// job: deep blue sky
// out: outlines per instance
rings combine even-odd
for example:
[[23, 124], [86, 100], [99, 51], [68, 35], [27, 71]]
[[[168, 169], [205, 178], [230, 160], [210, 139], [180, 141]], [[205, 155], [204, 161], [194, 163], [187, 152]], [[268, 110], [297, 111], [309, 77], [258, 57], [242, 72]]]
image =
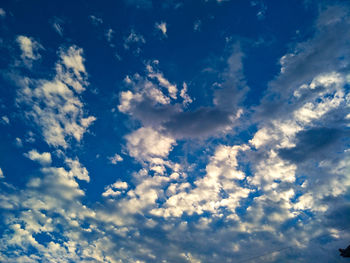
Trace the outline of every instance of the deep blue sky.
[[349, 245], [350, 150], [349, 146], [350, 94], [349, 54], [350, 4], [346, 1], [313, 1], [213, 0], [183, 1], [179, 0], [61, 1], [13, 1], [0, 2], [0, 262], [289, 262], [343, 262], [336, 249]]

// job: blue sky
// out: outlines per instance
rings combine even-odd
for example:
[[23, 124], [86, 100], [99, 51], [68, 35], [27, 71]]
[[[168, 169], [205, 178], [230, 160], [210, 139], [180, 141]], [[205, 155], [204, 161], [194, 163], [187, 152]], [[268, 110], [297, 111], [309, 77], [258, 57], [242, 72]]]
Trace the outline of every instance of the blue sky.
[[336, 249], [349, 245], [350, 237], [350, 147], [350, 71], [350, 3], [343, 1], [182, 0], [58, 1], [5, 1], [0, 6], [0, 257], [0, 262], [204, 262], [343, 262]]

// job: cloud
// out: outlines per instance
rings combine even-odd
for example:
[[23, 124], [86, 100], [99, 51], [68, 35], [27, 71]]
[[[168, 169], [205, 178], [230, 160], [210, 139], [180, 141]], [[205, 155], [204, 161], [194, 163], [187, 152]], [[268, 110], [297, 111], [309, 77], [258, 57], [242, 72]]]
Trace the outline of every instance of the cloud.
[[128, 150], [129, 155], [141, 161], [149, 161], [151, 162], [157, 160], [157, 158], [162, 158], [167, 157], [172, 148], [176, 141], [173, 138], [163, 135], [157, 131], [149, 127], [143, 127], [135, 131], [125, 137], [127, 142], [126, 146]]
[[156, 23], [155, 26], [156, 29], [160, 30], [163, 35], [163, 36], [167, 37], [167, 26], [166, 22], [159, 22], [161, 23]]
[[191, 104], [193, 101], [190, 96], [189, 96], [187, 92], [188, 92], [188, 87], [186, 83], [184, 81], [183, 86], [183, 87], [180, 92], [180, 96], [183, 100], [183, 105], [186, 106], [189, 104]]
[[103, 22], [104, 21], [100, 18], [93, 15], [90, 15], [89, 17], [93, 25], [97, 26], [102, 24]]
[[1, 18], [5, 18], [6, 17], [6, 13], [4, 9], [2, 8], [0, 8], [0, 16]]
[[51, 146], [67, 148], [68, 144], [65, 138], [72, 137], [79, 142], [87, 129], [96, 118], [92, 116], [84, 117], [83, 104], [77, 95], [84, 91], [87, 84], [85, 68], [83, 63], [82, 50], [74, 46], [65, 51], [60, 51], [60, 60], [56, 65], [56, 76], [51, 80], [37, 80], [26, 78], [22, 79], [22, 89], [19, 90], [17, 100], [19, 103], [27, 105], [31, 109], [26, 112], [29, 119], [33, 120], [41, 129], [46, 142]]
[[48, 152], [39, 153], [37, 150], [34, 149], [30, 151], [29, 152], [24, 154], [26, 157], [34, 161], [38, 162], [42, 165], [45, 166], [50, 165], [52, 161], [51, 156], [52, 155]]
[[[170, 97], [174, 99], [178, 98], [177, 97], [177, 93], [178, 91], [176, 85], [172, 84], [165, 78], [164, 77], [162, 73], [158, 71], [155, 71], [151, 65], [149, 63], [146, 68], [147, 68], [148, 72], [148, 77], [152, 79], [156, 79], [159, 82], [160, 86], [161, 86], [167, 89]], [[155, 61], [155, 64], [158, 64], [158, 61]]]
[[[165, 133], [180, 139], [187, 138], [206, 138], [212, 136], [221, 136], [234, 128], [234, 122], [242, 115], [242, 110], [239, 106], [243, 101], [245, 95], [248, 90], [244, 78], [242, 71], [242, 59], [243, 55], [238, 44], [233, 48], [233, 52], [227, 62], [228, 66], [222, 75], [224, 81], [218, 85], [214, 92], [213, 102], [214, 106], [196, 108], [190, 111], [185, 111], [185, 105], [193, 100], [186, 96], [187, 84], [180, 93], [182, 100], [182, 105], [173, 101], [177, 98], [178, 90], [176, 85], [167, 80], [161, 72], [153, 68], [159, 64], [158, 60], [146, 65], [147, 73], [147, 77], [136, 74], [132, 77], [127, 76], [125, 83], [132, 88], [130, 90], [120, 92], [120, 104], [118, 107], [119, 111], [126, 113], [142, 122], [144, 126], [162, 127]], [[167, 89], [167, 95], [162, 92], [162, 87]], [[152, 81], [157, 80], [158, 84]]]
[[123, 159], [120, 155], [116, 153], [114, 156], [108, 157], [108, 161], [109, 159], [110, 163], [115, 164], [117, 164], [117, 162], [122, 162], [123, 160]]
[[108, 42], [111, 42], [113, 38], [113, 36], [115, 33], [113, 29], [109, 28], [106, 33], [105, 35]]
[[202, 22], [202, 21], [198, 19], [198, 20], [195, 21], [193, 25], [193, 30], [196, 31], [200, 31], [201, 30]]
[[[324, 8], [315, 26], [315, 35], [295, 47], [306, 47], [282, 58], [281, 71], [272, 81], [260, 106], [255, 107], [254, 125], [249, 126], [248, 142], [240, 144], [233, 135], [232, 129], [238, 120], [244, 98], [248, 88], [243, 74], [243, 53], [237, 45], [227, 60], [227, 67], [213, 89], [213, 99], [208, 106], [185, 108], [191, 99], [187, 93], [192, 85], [183, 84], [181, 89], [152, 63], [143, 73], [125, 77], [125, 89], [120, 93], [118, 109], [137, 121], [138, 128], [125, 136], [125, 152], [141, 164], [141, 168], [131, 174], [131, 180], [114, 179], [115, 183], [96, 189], [104, 197], [94, 202], [88, 198], [89, 190], [83, 190], [90, 179], [88, 171], [77, 157], [67, 157], [66, 153], [80, 152], [81, 147], [69, 151], [74, 139], [80, 140], [92, 120], [86, 119], [80, 96], [88, 84], [82, 51], [76, 47], [60, 51], [55, 76], [49, 80], [22, 79], [23, 85], [18, 95], [26, 113], [42, 131], [43, 139], [51, 145], [63, 162], [55, 167], [45, 166], [32, 175], [26, 174], [25, 187], [17, 188], [3, 181], [0, 185], [0, 213], [4, 230], [0, 239], [1, 248], [0, 262], [35, 262], [45, 260], [52, 262], [217, 262], [247, 261], [266, 262], [312, 262], [317, 254], [319, 262], [335, 262], [339, 259], [331, 256], [342, 242], [348, 242], [348, 194], [350, 185], [349, 114], [350, 101], [347, 62], [338, 57], [344, 51], [325, 49], [326, 55], [318, 49], [320, 31], [333, 42], [333, 27], [350, 27], [343, 8]], [[179, 163], [174, 162], [186, 150], [174, 147], [187, 143], [189, 138], [206, 138], [219, 134], [230, 134], [223, 140], [208, 141], [194, 155], [200, 156], [191, 162], [192, 155]], [[53, 120], [58, 120], [62, 130], [52, 139], [43, 132], [52, 132]], [[74, 129], [66, 129], [65, 122], [83, 126], [76, 138]], [[338, 40], [345, 45], [330, 44], [344, 50], [349, 46], [341, 35]], [[325, 56], [330, 58], [328, 66], [316, 64], [317, 56], [323, 64]], [[323, 27], [330, 27], [327, 35]], [[43, 154], [32, 154], [40, 159]], [[314, 50], [318, 50], [317, 54], [309, 55]], [[55, 144], [57, 138], [64, 138]], [[60, 152], [56, 147], [65, 148]], [[315, 65], [323, 69], [316, 70]]]
[[5, 115], [6, 116], [3, 116], [1, 117], [2, 123], [8, 125], [10, 122], [9, 118]]
[[87, 169], [81, 165], [81, 164], [77, 158], [73, 160], [74, 159], [69, 158], [65, 158], [65, 162], [68, 166], [70, 169], [69, 173], [68, 174], [69, 176], [78, 178], [80, 180], [85, 180], [83, 181], [89, 182], [90, 180]]
[[[322, 74], [335, 72], [340, 73], [345, 72], [349, 66], [348, 60], [350, 47], [347, 43], [346, 33], [348, 29], [349, 19], [349, 11], [347, 6], [342, 6], [333, 5], [324, 7], [317, 20], [314, 27], [315, 31], [314, 36], [308, 40], [295, 45], [291, 52], [285, 55], [280, 59], [281, 69], [281, 73], [273, 80], [269, 84], [269, 89], [262, 101], [263, 106], [258, 108], [258, 112], [260, 116], [270, 116], [278, 113], [291, 111], [293, 107], [298, 107], [298, 103], [289, 103], [290, 107], [285, 107], [288, 103], [292, 92], [304, 84], [310, 83], [315, 77]], [[308, 99], [308, 95], [312, 96], [312, 92], [308, 92], [298, 101], [302, 104], [302, 99]], [[284, 87], [282, 93], [280, 87]], [[277, 100], [272, 98], [280, 98]]]
[[30, 38], [26, 36], [20, 35], [21, 36], [17, 36], [16, 40], [22, 52], [21, 57], [24, 63], [30, 66], [31, 66], [31, 62], [34, 60], [38, 60], [41, 57], [38, 51], [43, 48], [40, 43], [36, 41], [32, 38]]
[[228, 209], [231, 217], [235, 217], [235, 209], [240, 206], [239, 200], [247, 197], [251, 191], [249, 188], [241, 187], [238, 181], [245, 179], [245, 174], [241, 171], [237, 170], [238, 163], [236, 159], [239, 151], [247, 150], [248, 146], [235, 146], [231, 147], [225, 146], [218, 146], [208, 165], [206, 167], [206, 175], [202, 178], [195, 180], [193, 188], [187, 183], [172, 184], [168, 189], [169, 197], [162, 208], [152, 210], [151, 213], [158, 216], [169, 217], [181, 217], [185, 212], [188, 215], [210, 213], [214, 216], [219, 216], [225, 208]]
[[146, 41], [144, 37], [140, 34], [137, 33], [132, 29], [128, 35], [129, 36], [124, 37], [124, 43], [123, 45], [125, 50], [128, 50], [132, 48], [134, 53], [138, 55], [141, 51], [140, 47], [141, 45], [146, 43]]
[[18, 137], [16, 137], [15, 140], [15, 145], [20, 148], [23, 147], [23, 143], [21, 139]]
[[5, 178], [5, 177], [1, 168], [0, 169], [0, 179]]
[[128, 185], [126, 182], [118, 181], [117, 180], [114, 184], [110, 185], [105, 188], [105, 192], [102, 195], [102, 196], [107, 197], [115, 197], [124, 193], [126, 189], [128, 189], [129, 186]]

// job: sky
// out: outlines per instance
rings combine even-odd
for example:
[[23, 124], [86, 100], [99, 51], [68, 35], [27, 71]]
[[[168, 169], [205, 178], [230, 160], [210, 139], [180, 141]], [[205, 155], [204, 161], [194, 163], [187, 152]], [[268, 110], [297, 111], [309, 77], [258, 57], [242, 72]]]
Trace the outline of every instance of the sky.
[[2, 0], [0, 7], [0, 262], [146, 262], [174, 263], [261, 262], [348, 262], [339, 256], [338, 248], [346, 248], [350, 242], [350, 2], [317, 0], [198, 0], [194, 1], [176, 0], [105, 0], [47, 1]]

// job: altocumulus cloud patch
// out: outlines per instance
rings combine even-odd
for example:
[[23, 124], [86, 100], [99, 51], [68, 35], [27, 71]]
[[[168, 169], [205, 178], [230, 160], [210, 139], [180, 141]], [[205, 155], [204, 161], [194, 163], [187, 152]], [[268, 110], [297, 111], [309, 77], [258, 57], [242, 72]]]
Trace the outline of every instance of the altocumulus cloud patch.
[[0, 7], [1, 52], [0, 67], [0, 144], [0, 262], [300, 262], [341, 262], [337, 248], [349, 246], [349, 221], [350, 153], [349, 144], [350, 106], [349, 41], [347, 35], [350, 28], [350, 5], [344, 1], [282, 1], [278, 3], [266, 1], [177, 1], [125, 0], [94, 3], [51, 1], [4, 3]]

